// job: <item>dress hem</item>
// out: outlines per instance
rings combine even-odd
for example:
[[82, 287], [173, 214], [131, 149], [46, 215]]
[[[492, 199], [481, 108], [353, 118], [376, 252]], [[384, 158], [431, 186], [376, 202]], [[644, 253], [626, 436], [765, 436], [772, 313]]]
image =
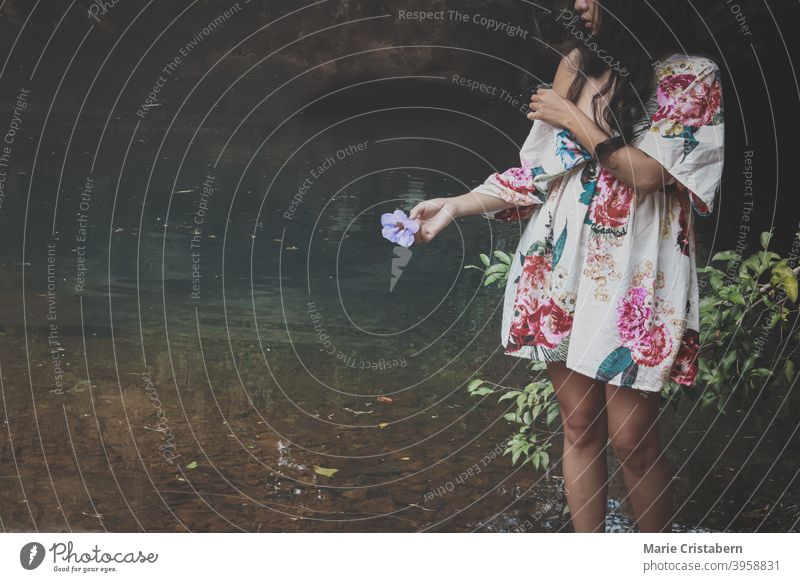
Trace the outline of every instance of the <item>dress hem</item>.
[[[663, 390], [663, 386], [659, 388], [644, 387], [638, 386], [622, 386], [621, 384], [610, 381], [601, 381], [592, 373], [588, 373], [584, 370], [566, 364], [566, 360], [562, 359], [550, 360], [546, 360], [539, 358], [529, 357], [508, 351], [504, 347], [504, 354], [509, 356], [541, 362], [564, 362], [566, 367], [571, 370], [587, 377], [595, 381], [601, 382], [621, 388], [626, 388], [648, 392], [660, 392]], [[526, 346], [529, 347], [536, 347], [534, 346]]]

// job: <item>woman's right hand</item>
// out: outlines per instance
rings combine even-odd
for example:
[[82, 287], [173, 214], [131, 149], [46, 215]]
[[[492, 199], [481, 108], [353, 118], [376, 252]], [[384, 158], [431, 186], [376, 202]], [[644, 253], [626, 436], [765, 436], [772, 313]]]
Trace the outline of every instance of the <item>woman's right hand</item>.
[[415, 243], [427, 243], [431, 241], [456, 218], [456, 206], [451, 199], [445, 198], [438, 198], [421, 202], [414, 207], [410, 212], [409, 217], [420, 223], [420, 228], [415, 235]]

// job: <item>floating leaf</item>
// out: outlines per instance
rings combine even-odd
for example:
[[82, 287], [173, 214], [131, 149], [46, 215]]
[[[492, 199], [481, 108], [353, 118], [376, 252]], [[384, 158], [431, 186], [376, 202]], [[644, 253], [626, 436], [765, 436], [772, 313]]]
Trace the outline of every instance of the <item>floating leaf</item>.
[[191, 470], [192, 470], [198, 467], [199, 465], [200, 464], [196, 461], [192, 461], [185, 466], [186, 469]]
[[314, 472], [317, 474], [328, 477], [332, 477], [336, 473], [338, 472], [338, 469], [332, 468], [327, 468], [315, 465], [314, 466]]
[[388, 427], [390, 423], [386, 422], [381, 422], [383, 423], [379, 423], [377, 426], [382, 429]]
[[87, 380], [80, 380], [76, 382], [71, 391], [74, 392], [81, 392], [85, 391], [86, 387], [91, 387], [90, 382]]
[[378, 396], [375, 401], [386, 404], [391, 404], [394, 402], [392, 398], [384, 396]]

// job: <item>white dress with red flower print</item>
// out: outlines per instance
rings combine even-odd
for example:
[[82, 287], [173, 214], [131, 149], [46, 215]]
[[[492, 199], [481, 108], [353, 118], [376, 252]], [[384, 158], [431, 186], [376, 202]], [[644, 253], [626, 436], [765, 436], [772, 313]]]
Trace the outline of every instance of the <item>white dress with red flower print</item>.
[[610, 384], [648, 391], [660, 391], [668, 381], [691, 387], [696, 378], [699, 343], [699, 294], [695, 258], [694, 214], [706, 216], [712, 213], [722, 177], [724, 128], [719, 69], [713, 61], [700, 56], [676, 54], [656, 64], [657, 84], [645, 107], [646, 116], [632, 144], [660, 162], [674, 179], [655, 192], [635, 191], [598, 164], [567, 130], [558, 129], [542, 121], [535, 121], [520, 153], [520, 166], [490, 176], [475, 190], [516, 204], [510, 209], [483, 213], [488, 219], [527, 222], [511, 266], [505, 293], [501, 338], [506, 354], [545, 361], [562, 361], [572, 370]]

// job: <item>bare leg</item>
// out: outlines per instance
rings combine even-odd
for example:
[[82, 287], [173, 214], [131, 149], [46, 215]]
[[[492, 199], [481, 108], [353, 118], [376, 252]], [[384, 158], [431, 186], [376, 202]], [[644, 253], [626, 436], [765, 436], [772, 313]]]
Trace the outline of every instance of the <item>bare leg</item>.
[[559, 403], [564, 434], [563, 471], [567, 500], [575, 532], [604, 532], [608, 484], [606, 448], [608, 438], [603, 383], [568, 369], [563, 362], [548, 362], [548, 373], [553, 384]]
[[615, 386], [607, 384], [606, 389], [609, 434], [613, 447], [622, 467], [625, 481], [640, 532], [658, 532], [671, 531], [671, 523], [673, 515], [672, 476], [667, 460], [661, 449], [657, 425], [660, 401], [659, 393]]

